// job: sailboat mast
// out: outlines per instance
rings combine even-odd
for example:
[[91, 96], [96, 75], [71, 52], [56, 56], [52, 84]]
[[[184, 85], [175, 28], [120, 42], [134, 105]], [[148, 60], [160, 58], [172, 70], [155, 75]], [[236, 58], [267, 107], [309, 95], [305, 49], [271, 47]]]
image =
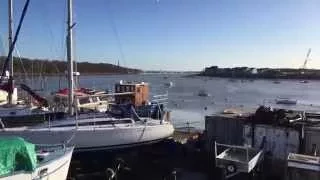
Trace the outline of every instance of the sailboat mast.
[[[13, 24], [13, 2], [12, 0], [8, 0], [8, 43], [9, 47], [8, 49], [10, 50], [13, 44], [12, 34]], [[13, 80], [13, 57], [12, 52], [9, 56], [10, 65], [9, 68], [10, 72], [9, 77], [9, 84], [13, 90], [14, 87]], [[12, 94], [11, 90], [8, 94], [9, 105], [10, 104], [12, 104]]]
[[67, 0], [68, 11], [67, 30], [67, 50], [68, 68], [68, 86], [69, 90], [68, 99], [69, 100], [68, 105], [69, 114], [72, 115], [74, 114], [74, 94], [73, 89], [74, 91], [73, 72], [73, 43], [72, 45], [73, 39], [73, 34], [72, 30], [73, 26], [72, 17], [72, 0]]

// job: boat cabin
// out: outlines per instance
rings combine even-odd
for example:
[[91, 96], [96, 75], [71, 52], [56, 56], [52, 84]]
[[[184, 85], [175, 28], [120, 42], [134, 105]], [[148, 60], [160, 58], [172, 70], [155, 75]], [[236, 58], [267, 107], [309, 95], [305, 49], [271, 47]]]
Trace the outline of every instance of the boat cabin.
[[146, 105], [149, 100], [149, 84], [144, 82], [138, 83], [132, 82], [128, 82], [120, 81], [119, 83], [115, 84], [115, 91], [117, 95], [115, 97], [115, 103], [118, 104], [133, 104], [136, 106]]
[[[75, 91], [75, 101], [78, 112], [89, 112], [93, 111], [104, 112], [108, 109], [108, 101], [103, 99], [103, 97], [105, 93], [104, 92], [96, 91], [90, 89], [86, 89], [82, 88]], [[62, 89], [56, 93], [54, 97], [54, 102], [59, 106], [63, 105], [62, 106], [66, 109], [67, 108], [68, 100], [68, 89]]]

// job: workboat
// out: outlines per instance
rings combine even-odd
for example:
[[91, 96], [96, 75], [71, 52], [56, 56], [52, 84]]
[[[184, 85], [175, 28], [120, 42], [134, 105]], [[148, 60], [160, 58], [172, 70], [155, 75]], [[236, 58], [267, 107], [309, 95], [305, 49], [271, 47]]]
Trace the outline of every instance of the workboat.
[[30, 180], [39, 179], [62, 180], [66, 180], [71, 160], [73, 151], [73, 147], [67, 147], [63, 145], [37, 145], [30, 143], [19, 137], [0, 137], [0, 167], [0, 180]]
[[57, 144], [62, 143], [67, 141], [76, 147], [76, 151], [82, 151], [99, 150], [124, 148], [157, 142], [169, 137], [173, 134], [174, 130], [173, 126], [169, 120], [169, 112], [163, 113], [161, 120], [147, 117], [139, 117], [133, 110], [131, 118], [117, 118], [111, 117], [106, 114], [81, 114], [76, 120], [71, 118], [63, 120], [48, 122], [41, 125], [30, 127], [9, 128], [5, 128], [0, 131], [0, 135], [3, 136], [11, 135], [20, 136], [33, 143], [42, 144], [42, 143]]

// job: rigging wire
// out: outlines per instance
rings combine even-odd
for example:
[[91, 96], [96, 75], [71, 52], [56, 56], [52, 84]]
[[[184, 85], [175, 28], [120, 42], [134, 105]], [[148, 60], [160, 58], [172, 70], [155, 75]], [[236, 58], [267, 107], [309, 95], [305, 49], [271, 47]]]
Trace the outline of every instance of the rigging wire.
[[49, 2], [45, 2], [41, 4], [42, 9], [41, 7], [40, 9], [41, 11], [40, 13], [44, 16], [42, 16], [44, 20], [43, 22], [42, 20], [42, 22], [45, 28], [46, 26], [49, 32], [50, 42], [49, 41], [50, 45], [50, 49], [51, 53], [58, 54], [58, 52], [59, 52], [57, 47], [53, 45], [55, 44], [55, 42], [54, 33], [53, 33], [51, 24], [49, 20], [50, 19], [49, 16], [49, 10], [51, 10], [47, 7], [47, 3]]
[[[109, 21], [109, 23], [114, 34], [117, 42], [117, 45], [119, 49], [120, 57], [123, 63], [123, 66], [127, 65], [126, 64], [125, 55], [124, 55], [122, 42], [121, 42], [118, 30], [116, 24], [114, 20], [113, 15], [110, 8], [108, 8], [110, 4], [107, 4], [106, 6], [107, 10], [106, 10], [108, 14], [107, 13], [107, 17]], [[107, 0], [106, 2], [108, 2]]]
[[19, 61], [21, 65], [22, 70], [25, 77], [25, 79], [29, 79], [28, 75], [23, 63], [20, 52], [17, 44], [15, 48], [15, 53], [17, 54]]
[[[48, 32], [49, 36], [49, 45], [50, 43], [49, 51], [53, 54], [51, 58], [52, 59], [49, 59], [50, 64], [54, 66], [54, 70], [58, 73], [59, 73], [59, 70], [56, 64], [53, 60], [59, 58], [60, 54], [57, 46], [55, 45], [58, 44], [59, 44], [54, 35], [53, 29], [49, 20], [50, 14], [50, 8], [48, 8], [48, 2], [45, 2], [41, 4], [42, 8], [40, 8], [41, 12], [40, 12], [43, 18], [43, 20], [42, 22], [44, 27], [47, 27]], [[40, 85], [40, 89], [44, 90], [46, 85], [45, 81], [46, 77], [47, 76], [43, 75], [44, 69], [47, 69], [47, 66], [48, 64], [42, 61], [40, 63], [40, 73], [38, 78], [39, 78]]]

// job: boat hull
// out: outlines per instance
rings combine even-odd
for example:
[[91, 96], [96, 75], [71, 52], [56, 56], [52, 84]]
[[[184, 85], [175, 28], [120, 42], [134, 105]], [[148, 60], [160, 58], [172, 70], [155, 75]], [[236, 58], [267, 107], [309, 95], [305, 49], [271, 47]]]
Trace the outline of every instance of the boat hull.
[[38, 113], [33, 114], [21, 115], [17, 115], [5, 116], [1, 117], [2, 122], [6, 128], [16, 127], [25, 126], [31, 126], [43, 123], [49, 120], [57, 120], [65, 118], [65, 113], [63, 112], [44, 112], [46, 113], [42, 113], [36, 114]]
[[173, 134], [174, 129], [171, 123], [162, 123], [164, 124], [157, 123], [159, 124], [133, 126], [131, 125], [123, 125], [119, 126], [115, 125], [111, 127], [92, 126], [80, 127], [76, 128], [72, 127], [65, 127], [53, 128], [49, 130], [43, 129], [36, 129], [19, 131], [15, 130], [5, 130], [0, 133], [0, 135], [13, 135], [22, 137], [31, 142], [37, 144], [49, 143], [52, 144], [68, 143], [76, 146], [75, 151], [86, 151], [97, 150], [112, 149], [129, 147], [149, 143], [155, 142], [168, 137]]

